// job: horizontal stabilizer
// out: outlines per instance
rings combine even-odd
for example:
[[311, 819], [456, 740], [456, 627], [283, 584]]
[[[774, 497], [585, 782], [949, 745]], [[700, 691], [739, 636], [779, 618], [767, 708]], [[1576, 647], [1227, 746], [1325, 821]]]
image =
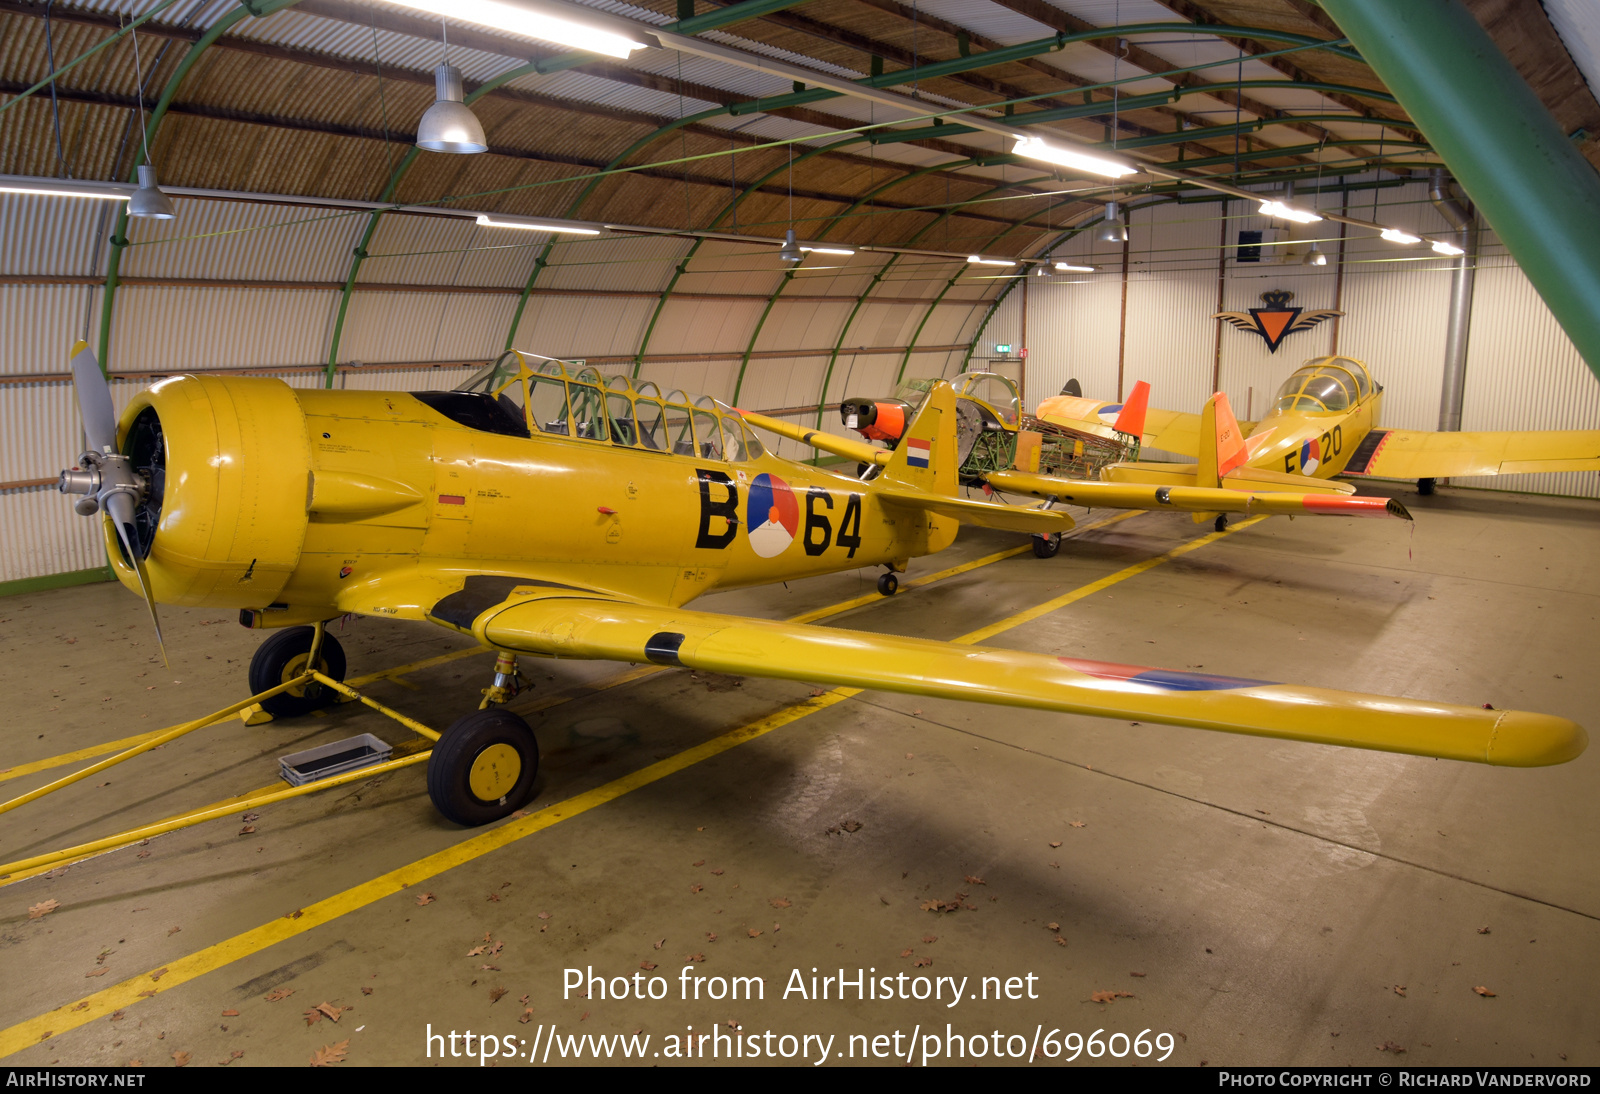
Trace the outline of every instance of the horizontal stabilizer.
[[[1185, 483], [1168, 484], [1076, 481], [1020, 472], [993, 472], [986, 477], [993, 487], [1009, 492], [1051, 498], [1080, 506], [1215, 513], [1367, 516], [1413, 519], [1403, 505], [1390, 499], [1352, 496], [1342, 493], [1298, 493], [1277, 489], [1258, 491], [1194, 486], [1192, 472]], [[1155, 465], [1174, 468], [1185, 465]]]
[[1062, 533], [1073, 528], [1076, 522], [1066, 513], [981, 501], [954, 496], [935, 495], [918, 491], [886, 487], [877, 493], [886, 502], [951, 518], [966, 524], [995, 529], [1036, 534]]

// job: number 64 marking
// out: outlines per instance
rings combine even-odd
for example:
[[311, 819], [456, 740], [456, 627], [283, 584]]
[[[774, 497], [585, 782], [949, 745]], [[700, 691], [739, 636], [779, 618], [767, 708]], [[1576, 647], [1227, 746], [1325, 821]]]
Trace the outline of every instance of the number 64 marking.
[[848, 549], [847, 558], [852, 558], [861, 544], [860, 525], [863, 494], [848, 494], [836, 540], [831, 521], [817, 507], [831, 511], [834, 506], [833, 496], [824, 489], [812, 486], [807, 493], [803, 546], [807, 556], [819, 556], [833, 543]]

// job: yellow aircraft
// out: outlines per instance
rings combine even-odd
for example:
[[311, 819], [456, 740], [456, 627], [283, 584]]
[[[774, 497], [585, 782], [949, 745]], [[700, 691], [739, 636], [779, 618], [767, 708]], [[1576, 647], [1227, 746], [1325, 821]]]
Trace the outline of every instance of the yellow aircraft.
[[[301, 678], [308, 661], [337, 679], [344, 659], [324, 622], [346, 613], [434, 622], [495, 649], [498, 696], [514, 695], [517, 656], [588, 658], [771, 676], [1516, 766], [1562, 763], [1581, 754], [1586, 732], [1566, 718], [1358, 694], [728, 616], [684, 607], [707, 590], [774, 582], [872, 565], [894, 571], [951, 543], [959, 523], [1050, 534], [1072, 526], [1066, 514], [964, 498], [956, 492], [954, 393], [936, 385], [875, 477], [867, 482], [775, 457], [739, 414], [714, 402], [512, 351], [457, 390], [402, 393], [294, 389], [276, 379], [185, 375], [162, 380], [134, 398], [118, 421], [95, 356], [80, 342], [71, 363], [90, 449], [60, 483], [85, 516], [101, 512], [108, 557], [120, 581], [150, 602], [237, 609], [245, 626], [279, 629], [256, 653], [249, 671], [254, 692]], [[443, 815], [466, 826], [486, 823], [519, 809], [531, 796], [539, 749], [527, 722], [494, 706], [465, 715], [444, 732], [428, 759], [428, 793]], [[305, 688], [264, 702], [275, 714], [305, 713], [330, 697]]]
[[[1432, 432], [1379, 429], [1383, 388], [1373, 382], [1364, 363], [1348, 357], [1331, 356], [1309, 359], [1280, 386], [1274, 407], [1260, 422], [1246, 422], [1242, 445], [1232, 445], [1222, 456], [1221, 476], [1234, 483], [1269, 480], [1291, 490], [1340, 474], [1380, 478], [1418, 480], [1421, 493], [1431, 493], [1436, 478], [1600, 470], [1600, 430], [1504, 432]], [[1145, 446], [1200, 457], [1198, 465], [1130, 461], [1106, 469], [1103, 476], [1113, 482], [1183, 486], [1208, 477], [1207, 457], [1200, 439], [1211, 434], [1204, 415], [1150, 410], [1141, 439]], [[1111, 404], [1065, 395], [1043, 400], [1037, 415], [1047, 421], [1078, 426], [1101, 422]]]

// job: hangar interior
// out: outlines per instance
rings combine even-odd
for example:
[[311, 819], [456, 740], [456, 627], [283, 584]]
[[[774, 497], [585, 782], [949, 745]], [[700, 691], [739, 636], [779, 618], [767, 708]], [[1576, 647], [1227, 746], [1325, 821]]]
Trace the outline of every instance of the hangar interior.
[[[181, 374], [275, 378], [298, 390], [450, 390], [513, 347], [850, 438], [837, 404], [979, 369], [1015, 378], [1030, 409], [1075, 379], [1088, 399], [1120, 402], [1147, 380], [1153, 406], [1193, 412], [1221, 390], [1242, 422], [1258, 420], [1301, 360], [1336, 353], [1367, 363], [1390, 429], [1439, 430], [1455, 353], [1460, 431], [1594, 430], [1600, 394], [1569, 312], [1547, 304], [1550, 260], [1507, 243], [1473, 204], [1538, 203], [1537, 177], [1475, 193], [1335, 18], [1353, 0], [587, 0], [564, 8], [660, 35], [630, 57], [608, 57], [405, 4], [354, 0], [0, 0], [0, 676], [11, 699], [0, 798], [11, 799], [249, 694], [244, 671], [262, 638], [222, 608], [163, 606], [164, 665], [143, 603], [112, 579], [104, 530], [55, 489], [85, 443], [67, 349], [89, 343], [120, 411], [155, 382]], [[653, 1034], [650, 1052], [771, 1032], [784, 1060], [840, 1062], [1595, 1065], [1600, 883], [1586, 851], [1600, 835], [1592, 756], [1532, 771], [649, 664], [526, 658], [533, 686], [506, 705], [534, 726], [543, 762], [526, 816], [467, 830], [436, 814], [418, 766], [0, 877], [0, 1053], [11, 1064], [406, 1064], [475, 1062], [429, 1045], [429, 1031], [493, 1033], [521, 1065], [536, 1037]], [[1254, 516], [1215, 531], [1183, 513], [1066, 509], [1079, 523], [1053, 558], [1036, 558], [1018, 533], [965, 526], [952, 547], [912, 563], [889, 599], [870, 568], [707, 595], [707, 611], [1564, 716], [1594, 726], [1599, 480], [1592, 470], [1456, 478], [1421, 496], [1414, 482], [1360, 479], [1360, 493], [1403, 499], [1415, 523]], [[0, 816], [7, 863], [249, 796], [274, 782], [280, 756], [370, 732], [415, 755], [406, 731], [358, 703], [261, 725], [222, 722]], [[1582, 0], [1430, 0], [1416, 8], [1466, 14], [1574, 157], [1600, 168], [1600, 25]], [[470, 636], [425, 623], [353, 617], [334, 623], [357, 687], [440, 730], [477, 705], [493, 660]], [[912, 983], [967, 978], [974, 998], [811, 999], [811, 976], [862, 970]], [[453, 66], [486, 150], [466, 155], [421, 149], [441, 62]], [[1280, 292], [1327, 317], [1277, 345], [1218, 320]], [[1126, 182], [1015, 152], [1010, 126], [1140, 165]], [[1168, 1035], [1152, 1056], [1039, 1051], [1038, 1034]], [[563, 986], [568, 970], [664, 978], [666, 998], [623, 999]], [[794, 439], [763, 435], [770, 452], [849, 475], [851, 469]], [[132, 215], [143, 168], [170, 200], [170, 219]], [[1260, 210], [1272, 198], [1325, 215], [1301, 224]], [[761, 999], [712, 994], [732, 977], [761, 978]]]

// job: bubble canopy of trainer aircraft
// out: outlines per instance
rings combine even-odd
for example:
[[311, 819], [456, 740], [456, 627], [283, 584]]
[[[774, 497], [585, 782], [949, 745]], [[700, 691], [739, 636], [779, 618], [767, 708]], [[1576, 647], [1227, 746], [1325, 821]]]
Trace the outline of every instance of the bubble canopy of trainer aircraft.
[[1279, 412], [1294, 411], [1303, 413], [1338, 412], [1347, 410], [1369, 394], [1373, 388], [1365, 366], [1353, 359], [1335, 356], [1309, 360], [1293, 373], [1278, 390], [1275, 410]]
[[[664, 393], [652, 381], [637, 382], [623, 375], [606, 376], [580, 362], [569, 362], [511, 349], [452, 391], [437, 396], [472, 396], [458, 408], [442, 399], [426, 399], [443, 414], [470, 427], [519, 436], [549, 435], [605, 442], [618, 446], [733, 462], [751, 461], [765, 454], [763, 445], [737, 412], [709, 397], [676, 390]], [[471, 408], [470, 422], [462, 409]]]

